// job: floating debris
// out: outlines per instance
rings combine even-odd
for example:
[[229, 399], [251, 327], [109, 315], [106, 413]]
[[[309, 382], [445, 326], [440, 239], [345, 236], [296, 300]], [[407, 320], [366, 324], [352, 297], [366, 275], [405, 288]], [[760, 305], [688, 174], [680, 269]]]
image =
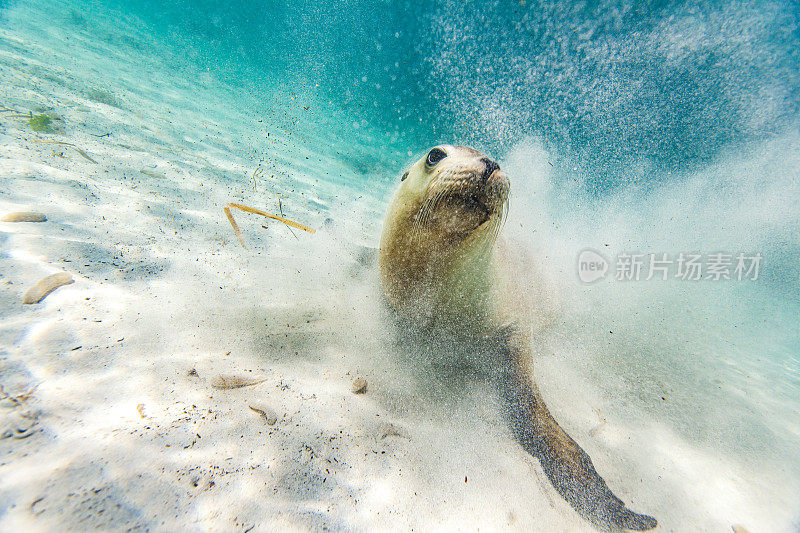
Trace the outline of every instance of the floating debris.
[[42, 279], [27, 291], [23, 297], [23, 304], [34, 304], [40, 302], [49, 294], [59, 287], [73, 283], [74, 281], [71, 275], [65, 272], [55, 273]]
[[43, 133], [47, 134], [54, 133], [55, 129], [52, 125], [53, 120], [61, 120], [57, 115], [39, 114], [35, 115], [31, 112], [24, 114], [13, 114], [3, 116], [6, 118], [13, 118], [28, 119], [27, 122], [28, 126], [34, 131], [38, 133]]
[[85, 151], [73, 144], [68, 142], [58, 141], [36, 140], [31, 140], [30, 142], [38, 143], [43, 144], [54, 144], [68, 146], [73, 148], [83, 157], [92, 163], [97, 164], [97, 161], [90, 157]]
[[257, 180], [263, 178], [264, 176], [264, 170], [263, 168], [260, 164], [253, 172], [252, 177], [254, 189], [254, 192], [257, 192]]
[[5, 222], [45, 222], [47, 219], [46, 215], [42, 213], [33, 211], [23, 211], [19, 212], [14, 212], [4, 215], [0, 221]]
[[367, 381], [361, 377], [357, 377], [352, 384], [352, 389], [351, 389], [354, 394], [364, 394], [367, 390]]
[[163, 180], [166, 179], [166, 175], [160, 172], [154, 170], [144, 169], [140, 169], [140, 172], [150, 177]]
[[40, 133], [52, 133], [54, 130], [51, 125], [53, 120], [48, 116], [44, 114], [40, 114], [38, 115], [32, 115], [28, 122], [29, 127], [34, 131]]
[[254, 378], [241, 376], [227, 375], [219, 375], [211, 381], [211, 387], [219, 389], [232, 389], [255, 385], [263, 382], [267, 380], [267, 378]]

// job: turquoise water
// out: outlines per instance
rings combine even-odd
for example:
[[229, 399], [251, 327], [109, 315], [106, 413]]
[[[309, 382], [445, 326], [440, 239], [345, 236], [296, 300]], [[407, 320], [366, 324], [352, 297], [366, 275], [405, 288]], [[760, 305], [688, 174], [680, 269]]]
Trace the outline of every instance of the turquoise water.
[[[504, 231], [537, 252], [564, 294], [564, 313], [543, 343], [535, 368], [549, 402], [588, 439], [601, 434], [601, 455], [625, 454], [641, 503], [636, 509], [657, 515], [666, 531], [723, 530], [741, 521], [750, 531], [797, 531], [800, 526], [800, 52], [800, 4], [793, 2], [397, 2], [125, 1], [88, 1], [0, 2], [2, 90], [0, 104], [21, 111], [49, 108], [64, 116], [54, 136], [114, 162], [91, 174], [98, 184], [140, 171], [199, 180], [152, 191], [161, 218], [183, 213], [163, 226], [202, 247], [235, 242], [218, 209], [227, 200], [256, 206], [330, 232], [345, 249], [377, 246], [383, 213], [403, 169], [431, 146], [443, 142], [474, 146], [497, 159], [512, 181], [511, 213]], [[252, 220], [244, 229], [250, 249], [298, 263], [297, 277], [278, 260], [242, 259], [241, 271], [251, 268], [249, 294], [242, 285], [232, 298], [259, 300], [258, 294], [328, 294], [333, 286], [356, 292], [370, 281], [328, 272], [322, 258], [334, 245], [324, 240], [296, 241], [280, 227], [261, 231]], [[622, 254], [760, 254], [758, 279], [618, 281], [613, 274], [593, 284], [581, 283], [576, 267], [581, 250], [592, 249], [612, 263]], [[0, 115], [6, 162], [32, 158], [20, 147], [22, 126]], [[131, 214], [102, 211], [117, 222], [122, 241], [158, 227], [140, 219], [144, 207]], [[343, 513], [333, 529], [421, 526], [414, 522], [371, 523]], [[147, 260], [169, 263], [171, 245], [160, 243]], [[439, 513], [425, 511], [435, 527], [448, 529], [446, 504]], [[594, 432], [593, 412], [613, 429]], [[221, 254], [236, 262], [238, 253], [227, 246]], [[486, 519], [487, 529], [515, 528]], [[471, 507], [469, 497], [450, 513]], [[17, 200], [7, 181], [6, 201]], [[413, 514], [413, 507], [398, 507], [397, 514]], [[304, 252], [316, 257], [302, 269]], [[272, 275], [286, 286], [272, 287]]]
[[540, 137], [565, 157], [579, 163], [580, 173], [600, 188], [622, 182], [653, 182], [653, 174], [631, 166], [650, 162], [660, 170], [682, 171], [692, 164], [708, 162], [726, 148], [766, 138], [792, 127], [800, 105], [797, 47], [799, 43], [797, 5], [792, 2], [737, 3], [667, 2], [593, 2], [576, 4], [557, 2], [486, 2], [463, 5], [453, 2], [353, 2], [345, 5], [301, 1], [286, 7], [267, 2], [202, 3], [189, 8], [182, 2], [122, 2], [120, 8], [143, 17], [164, 33], [164, 40], [183, 47], [203, 65], [237, 84], [246, 81], [277, 88], [290, 88], [332, 101], [354, 117], [400, 138], [401, 144], [419, 150], [442, 139], [455, 138], [502, 153], [528, 135]]

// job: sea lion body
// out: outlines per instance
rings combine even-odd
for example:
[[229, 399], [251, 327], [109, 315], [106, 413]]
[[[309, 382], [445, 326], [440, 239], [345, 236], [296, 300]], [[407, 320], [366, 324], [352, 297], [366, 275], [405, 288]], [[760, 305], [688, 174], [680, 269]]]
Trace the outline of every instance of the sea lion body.
[[472, 148], [442, 145], [434, 148], [408, 169], [388, 208], [381, 239], [379, 262], [382, 288], [388, 302], [400, 318], [433, 342], [445, 337], [457, 338], [461, 344], [472, 344], [487, 367], [492, 368], [504, 406], [504, 413], [515, 437], [528, 452], [539, 459], [545, 472], [555, 488], [583, 517], [602, 527], [622, 527], [639, 530], [655, 528], [656, 519], [632, 512], [610, 490], [594, 468], [588, 455], [560, 427], [549, 412], [530, 374], [532, 333], [542, 327], [553, 315], [549, 299], [532, 274], [537, 270], [531, 256], [501, 237], [500, 231], [507, 212], [510, 183], [498, 164]]

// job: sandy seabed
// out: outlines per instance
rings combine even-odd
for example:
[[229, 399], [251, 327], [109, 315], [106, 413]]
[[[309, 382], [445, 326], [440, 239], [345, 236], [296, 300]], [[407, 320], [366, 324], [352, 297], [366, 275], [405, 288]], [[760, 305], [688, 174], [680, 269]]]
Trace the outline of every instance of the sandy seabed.
[[[0, 530], [161, 530], [262, 531], [285, 530], [459, 530], [592, 531], [552, 489], [537, 463], [515, 444], [503, 422], [493, 392], [483, 380], [436, 375], [429, 367], [408, 365], [394, 339], [367, 246], [375, 246], [386, 199], [346, 186], [354, 161], [310, 149], [321, 139], [293, 130], [291, 116], [303, 107], [287, 96], [267, 126], [255, 125], [254, 107], [264, 104], [175, 58], [164, 58], [136, 20], [75, 11], [68, 3], [34, 0], [8, 10], [0, 34], [0, 214], [31, 211], [46, 215], [44, 222], [0, 222]], [[632, 509], [656, 516], [663, 531], [725, 531], [740, 522], [753, 532], [788, 530], [796, 481], [746, 463], [696, 447], [650, 413], [632, 419], [564, 356], [543, 357], [536, 374], [556, 416], [590, 455], [609, 485]], [[231, 200], [277, 211], [320, 230], [314, 236], [234, 211], [250, 249], [240, 247], [221, 209]], [[74, 283], [57, 288], [39, 303], [23, 304], [23, 295], [43, 277], [60, 272], [70, 273]], [[49, 132], [36, 133], [20, 114], [47, 114]], [[367, 379], [367, 393], [356, 395], [350, 390], [355, 377]], [[239, 388], [224, 388], [231, 379], [255, 382]]]

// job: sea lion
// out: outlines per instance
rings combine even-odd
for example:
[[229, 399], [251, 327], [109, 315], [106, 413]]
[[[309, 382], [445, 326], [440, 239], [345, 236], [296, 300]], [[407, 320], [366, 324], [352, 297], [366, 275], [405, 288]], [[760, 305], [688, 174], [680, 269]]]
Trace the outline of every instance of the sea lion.
[[521, 255], [499, 235], [507, 212], [510, 182], [498, 164], [474, 149], [461, 146], [441, 145], [433, 148], [402, 175], [401, 183], [388, 208], [379, 249], [380, 278], [385, 297], [400, 319], [414, 328], [435, 345], [444, 336], [452, 336], [475, 347], [478, 357], [490, 359], [488, 366], [494, 368], [505, 416], [515, 437], [526, 451], [538, 459], [554, 487], [580, 515], [599, 526], [646, 530], [657, 526], [654, 518], [631, 511], [615, 496], [595, 469], [589, 456], [558, 424], [548, 410], [529, 370], [532, 357], [532, 332], [539, 319], [534, 312], [536, 295], [525, 279], [526, 267], [516, 264]]

